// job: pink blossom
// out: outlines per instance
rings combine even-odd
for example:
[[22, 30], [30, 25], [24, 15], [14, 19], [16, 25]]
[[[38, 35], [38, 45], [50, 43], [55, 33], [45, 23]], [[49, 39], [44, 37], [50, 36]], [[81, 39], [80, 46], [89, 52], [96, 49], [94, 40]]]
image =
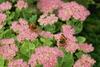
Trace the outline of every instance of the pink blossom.
[[72, 13], [73, 15], [70, 5], [72, 4], [68, 3], [63, 3], [62, 2], [61, 7], [58, 11], [58, 16], [61, 20], [66, 21], [64, 20], [68, 20], [72, 17]]
[[4, 23], [3, 23], [6, 19], [6, 15], [2, 13], [0, 13], [0, 29], [3, 27]]
[[57, 41], [57, 46], [60, 47], [64, 47], [67, 52], [69, 52], [74, 53], [79, 47], [77, 43], [76, 44], [76, 39], [74, 35], [74, 30], [71, 26], [67, 25], [63, 25], [62, 28], [62, 32], [55, 35], [54, 36]]
[[17, 32], [18, 30], [17, 40], [20, 42], [26, 39], [33, 41], [34, 40], [38, 37], [38, 34], [33, 31], [30, 29], [27, 21], [23, 19], [19, 19], [19, 22], [16, 21], [12, 23], [11, 29], [13, 29], [13, 31]]
[[19, 42], [21, 42], [25, 40], [25, 39], [33, 41], [34, 40], [38, 37], [38, 34], [29, 30], [29, 29], [25, 30], [22, 32], [18, 34], [20, 35], [17, 35], [17, 38]]
[[10, 44], [14, 44], [15, 43], [13, 38], [9, 38], [11, 39], [2, 39], [0, 40], [0, 44], [7, 44], [5, 45]]
[[73, 41], [75, 42], [76, 40], [75, 35], [74, 37], [75, 32], [74, 28], [72, 26], [68, 25], [63, 25], [62, 27], [62, 31], [64, 35], [68, 40]]
[[8, 1], [1, 3], [0, 6], [0, 12], [4, 11], [9, 10], [12, 8], [12, 4]]
[[5, 59], [9, 60], [13, 58], [16, 54], [16, 53], [18, 50], [18, 49], [15, 44], [13, 39], [2, 39], [1, 41], [0, 39], [1, 44], [0, 49], [0, 55], [4, 57]]
[[39, 33], [39, 35], [45, 38], [53, 38], [53, 34], [49, 32], [45, 31], [43, 31]]
[[16, 21], [13, 22], [11, 28], [12, 29], [14, 30], [12, 31], [18, 32], [16, 31], [21, 32], [29, 28], [28, 23], [27, 21], [21, 18], [20, 18], [18, 22]]
[[35, 66], [37, 63], [42, 64], [43, 64], [44, 67], [55, 67], [55, 66], [57, 62], [57, 57], [63, 57], [63, 52], [57, 48], [56, 47], [54, 48], [49, 47], [45, 46], [47, 47], [40, 47], [35, 50], [35, 54], [32, 55], [30, 60], [29, 61], [29, 65], [30, 63], [31, 67], [35, 67]]
[[25, 0], [18, 0], [16, 5], [15, 5], [18, 9], [22, 10], [21, 9], [29, 7], [28, 6], [27, 2], [23, 1]]
[[40, 10], [41, 12], [46, 13], [52, 13], [55, 9], [59, 8], [59, 6], [61, 2], [61, 0], [39, 0], [37, 4], [37, 6]]
[[29, 67], [29, 65], [21, 59], [17, 59], [17, 60], [10, 61], [8, 64], [8, 67]]
[[71, 2], [71, 7], [74, 7], [72, 8], [73, 14], [73, 18], [83, 21], [90, 15], [90, 12], [83, 6], [75, 2]]
[[79, 49], [86, 53], [92, 52], [94, 50], [94, 46], [93, 48], [92, 44], [88, 44], [87, 43], [83, 44], [79, 44], [80, 49], [79, 47]]
[[93, 65], [96, 61], [89, 56], [87, 55], [83, 55], [80, 59], [76, 61], [73, 67], [92, 67]]
[[63, 3], [62, 3], [60, 7], [61, 7], [58, 11], [58, 16], [61, 20], [65, 21], [70, 19], [71, 17], [78, 20], [84, 21], [90, 14], [90, 12], [83, 6], [79, 4], [74, 1], [71, 2]]
[[55, 16], [55, 14], [50, 14], [49, 16], [46, 14], [43, 14], [43, 16], [42, 14], [38, 20], [38, 23], [39, 21], [40, 25], [51, 25], [57, 22], [58, 21], [58, 17]]

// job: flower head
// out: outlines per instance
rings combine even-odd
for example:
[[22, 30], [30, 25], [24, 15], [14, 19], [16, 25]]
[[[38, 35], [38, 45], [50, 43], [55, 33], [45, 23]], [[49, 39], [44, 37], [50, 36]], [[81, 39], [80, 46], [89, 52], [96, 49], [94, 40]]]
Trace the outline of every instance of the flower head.
[[16, 5], [15, 5], [18, 9], [22, 10], [21, 9], [29, 7], [28, 6], [27, 2], [23, 1], [25, 0], [18, 0]]
[[92, 67], [93, 65], [96, 61], [89, 56], [87, 55], [83, 55], [80, 59], [76, 61], [73, 67]]
[[8, 67], [29, 67], [28, 64], [21, 59], [17, 59], [17, 60], [10, 61], [8, 64]]
[[74, 1], [71, 2], [63, 3], [62, 2], [61, 7], [58, 11], [58, 16], [61, 20], [65, 21], [70, 19], [71, 17], [78, 20], [84, 21], [90, 14], [90, 12], [83, 6], [79, 4]]
[[66, 51], [73, 53], [79, 48], [78, 44], [76, 43], [76, 39], [73, 34], [74, 34], [74, 30], [71, 26], [67, 25], [63, 25], [62, 28], [62, 32], [58, 34], [57, 34], [54, 36], [57, 41], [57, 46], [60, 47], [64, 47]]
[[46, 15], [48, 14], [44, 14], [43, 15], [42, 14], [38, 20], [38, 23], [39, 21], [40, 25], [51, 25], [57, 22], [58, 21], [58, 17], [55, 16], [55, 14], [50, 14], [50, 16]]
[[35, 66], [37, 63], [42, 64], [43, 64], [44, 67], [55, 67], [55, 65], [57, 62], [57, 57], [63, 57], [63, 52], [57, 48], [45, 47], [40, 47], [35, 50], [35, 54], [32, 55], [30, 61], [29, 59], [29, 63], [32, 67], [36, 67]]
[[15, 44], [13, 39], [3, 39], [1, 40], [0, 41], [1, 45], [0, 48], [0, 55], [4, 57], [5, 59], [9, 60], [13, 58], [16, 54], [16, 53], [18, 50], [17, 46]]
[[94, 46], [93, 48], [92, 44], [88, 44], [87, 43], [83, 44], [79, 44], [79, 49], [86, 53], [92, 52], [94, 50]]
[[39, 0], [37, 4], [37, 6], [40, 10], [41, 12], [46, 13], [52, 13], [55, 9], [59, 8], [59, 7], [61, 0]]
[[12, 4], [9, 2], [7, 1], [0, 4], [0, 12], [8, 10], [12, 8]]

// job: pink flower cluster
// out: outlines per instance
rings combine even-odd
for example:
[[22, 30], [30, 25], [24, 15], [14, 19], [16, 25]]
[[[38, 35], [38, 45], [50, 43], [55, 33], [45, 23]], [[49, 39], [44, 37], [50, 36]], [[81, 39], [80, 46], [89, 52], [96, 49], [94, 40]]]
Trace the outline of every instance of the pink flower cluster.
[[57, 34], [54, 36], [57, 41], [57, 46], [59, 47], [63, 47], [67, 50], [66, 51], [73, 53], [79, 48], [78, 44], [76, 43], [76, 39], [73, 34], [74, 34], [74, 30], [71, 26], [67, 25], [63, 25], [62, 28], [62, 33]]
[[31, 67], [35, 67], [37, 63], [42, 64], [43, 64], [43, 67], [55, 67], [55, 65], [57, 62], [57, 58], [59, 57], [63, 57], [63, 52], [57, 48], [48, 47], [44, 46], [46, 47], [39, 47], [35, 50], [35, 54], [32, 55], [29, 61], [29, 65], [30, 63]]
[[11, 29], [12, 28], [15, 32], [18, 31], [19, 35], [17, 37], [18, 41], [20, 42], [26, 39], [31, 40], [31, 41], [37, 38], [38, 35], [30, 29], [27, 21], [23, 19], [19, 19], [19, 22], [16, 22], [16, 21], [12, 23]]
[[83, 44], [79, 44], [79, 46], [80, 50], [81, 50], [86, 53], [92, 52], [94, 50], [94, 46], [93, 48], [92, 44], [88, 44], [87, 43]]
[[42, 14], [38, 20], [38, 23], [39, 21], [40, 25], [51, 25], [57, 22], [58, 21], [58, 17], [55, 16], [55, 14], [50, 14], [50, 16], [47, 15], [49, 14], [44, 14], [43, 15]]
[[3, 23], [6, 19], [6, 15], [4, 13], [0, 13], [0, 29], [3, 27], [4, 23]]
[[43, 31], [39, 33], [40, 36], [46, 38], [53, 38], [53, 34], [51, 32]]
[[51, 13], [56, 9], [58, 9], [61, 2], [61, 0], [38, 0], [37, 7], [39, 8], [41, 12], [46, 13]]
[[7, 1], [0, 4], [0, 12], [8, 10], [12, 8], [12, 4], [9, 2]]
[[13, 57], [17, 54], [15, 53], [19, 50], [18, 49], [15, 44], [14, 39], [1, 39], [0, 42], [0, 55], [4, 57], [4, 58], [8, 60], [13, 59]]
[[21, 9], [29, 7], [28, 6], [27, 2], [23, 1], [25, 0], [18, 0], [16, 5], [15, 5], [18, 9], [22, 10]]
[[8, 67], [29, 67], [28, 64], [21, 59], [17, 59], [17, 60], [10, 61], [8, 64]]
[[61, 7], [58, 11], [58, 16], [61, 20], [66, 21], [64, 20], [68, 20], [72, 17], [75, 19], [83, 21], [87, 18], [88, 15], [89, 17], [90, 13], [84, 6], [83, 6], [73, 1], [72, 2], [64, 3], [62, 3]]
[[55, 9], [59, 12], [57, 14], [60, 19], [64, 21], [69, 20], [71, 18], [72, 18], [83, 21], [90, 15], [90, 12], [83, 6], [79, 4], [74, 1], [65, 3], [63, 1], [59, 0], [39, 0], [37, 6], [38, 4], [38, 8], [39, 8], [41, 12], [46, 13], [53, 13], [53, 12]]
[[83, 55], [80, 59], [76, 61], [73, 67], [92, 67], [93, 65], [96, 61], [89, 56], [87, 55]]

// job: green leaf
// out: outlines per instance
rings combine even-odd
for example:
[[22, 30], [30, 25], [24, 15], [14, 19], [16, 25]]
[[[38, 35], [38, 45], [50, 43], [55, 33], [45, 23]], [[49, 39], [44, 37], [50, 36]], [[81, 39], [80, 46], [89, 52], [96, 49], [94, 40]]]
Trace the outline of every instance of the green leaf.
[[40, 41], [45, 45], [51, 46], [53, 43], [48, 37], [48, 39], [46, 38], [40, 38]]
[[0, 34], [0, 38], [11, 38], [15, 37], [15, 34], [9, 29], [6, 30], [1, 32], [3, 33]]
[[27, 40], [25, 40], [22, 44], [21, 49], [20, 47], [20, 52], [26, 56], [28, 56], [28, 58], [31, 54], [31, 52], [33, 52], [35, 48], [35, 44], [34, 44]]
[[74, 63], [74, 59], [73, 54], [66, 52], [64, 48], [61, 48], [64, 53], [64, 57], [59, 57], [58, 60], [57, 67], [72, 67]]
[[74, 62], [73, 54], [69, 53], [68, 53], [64, 55], [62, 67], [72, 67]]
[[33, 10], [29, 8], [25, 9], [23, 9], [22, 12], [23, 19], [24, 17], [27, 21], [30, 17], [31, 15], [32, 17]]
[[74, 54], [78, 57], [76, 58], [80, 58], [84, 53], [80, 51]]
[[33, 15], [31, 16], [33, 17], [29, 18], [29, 22], [32, 22], [30, 23], [34, 22], [35, 23], [37, 19], [37, 15]]
[[79, 33], [82, 31], [83, 27], [83, 22], [73, 19], [72, 19], [68, 21], [66, 21], [66, 24], [73, 26], [77, 35]]
[[41, 64], [37, 64], [36, 67], [43, 67], [43, 65]]
[[62, 24], [62, 22], [56, 22], [55, 24], [51, 25], [41, 26], [43, 30], [48, 31], [52, 33], [58, 33], [60, 31]]
[[77, 39], [78, 43], [84, 43], [86, 40], [86, 38], [81, 36], [78, 36]]
[[4, 67], [4, 65], [5, 61], [3, 57], [0, 56], [0, 67]]

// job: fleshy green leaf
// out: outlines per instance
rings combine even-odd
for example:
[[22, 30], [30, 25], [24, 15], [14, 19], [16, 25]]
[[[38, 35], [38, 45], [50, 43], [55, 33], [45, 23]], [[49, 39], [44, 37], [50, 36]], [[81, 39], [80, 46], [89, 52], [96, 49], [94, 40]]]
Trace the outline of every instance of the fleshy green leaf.
[[22, 44], [21, 49], [20, 47], [20, 52], [26, 56], [28, 56], [29, 57], [34, 50], [35, 48], [35, 44], [34, 44], [31, 42], [27, 40], [25, 40]]
[[37, 19], [37, 15], [33, 15], [31, 16], [33, 17], [29, 18], [29, 22], [32, 22], [30, 23], [34, 22], [35, 23]]
[[77, 39], [78, 43], [84, 43], [86, 40], [86, 38], [81, 36], [78, 36]]
[[0, 56], [0, 67], [4, 67], [4, 65], [5, 61], [3, 57]]
[[76, 58], [80, 58], [84, 53], [80, 51], [74, 54], [78, 57]]
[[66, 52], [64, 48], [62, 48], [62, 49], [64, 53], [64, 57], [59, 57], [58, 60], [57, 67], [72, 67], [74, 63], [74, 59], [73, 54]]
[[43, 67], [43, 65], [41, 64], [37, 64], [36, 67]]
[[46, 38], [40, 38], [40, 41], [45, 45], [51, 46], [53, 43], [48, 37], [48, 39]]
[[79, 20], [72, 19], [66, 22], [66, 24], [68, 24], [74, 27], [76, 34], [80, 33], [82, 31], [83, 27], [83, 22], [77, 21]]
[[0, 34], [0, 38], [11, 38], [15, 37], [15, 34], [9, 29], [8, 29], [4, 31]]

